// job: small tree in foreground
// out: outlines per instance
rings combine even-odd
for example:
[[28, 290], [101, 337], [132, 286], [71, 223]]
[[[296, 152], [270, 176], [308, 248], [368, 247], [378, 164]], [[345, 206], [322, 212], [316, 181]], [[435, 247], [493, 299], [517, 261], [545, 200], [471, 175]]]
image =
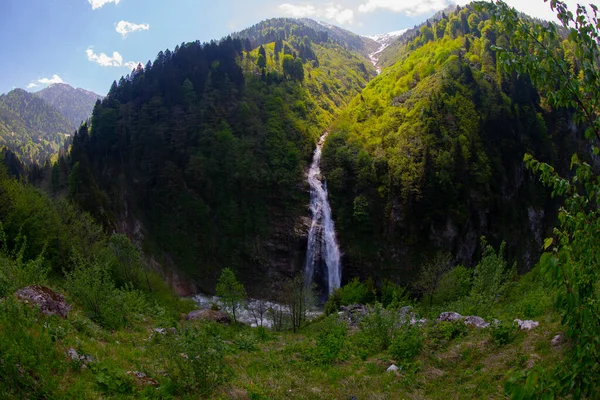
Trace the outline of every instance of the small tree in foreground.
[[[571, 164], [572, 174], [568, 177], [559, 176], [552, 166], [537, 160], [527, 153], [524, 160], [528, 168], [539, 175], [541, 181], [552, 190], [552, 195], [564, 197], [564, 204], [559, 211], [559, 225], [554, 231], [554, 236], [545, 240], [541, 266], [556, 292], [556, 305], [562, 315], [562, 323], [572, 344], [563, 362], [547, 369], [536, 367], [522, 373], [506, 385], [514, 398], [599, 398], [600, 388], [600, 244], [597, 239], [600, 228], [600, 178], [590, 165], [573, 155]], [[509, 71], [528, 75], [553, 108], [572, 110], [575, 124], [584, 129], [592, 154], [599, 155], [598, 141], [600, 137], [600, 75], [598, 65], [600, 58], [600, 26], [597, 6], [590, 5], [591, 11], [580, 5], [574, 15], [562, 1], [550, 0], [551, 5], [567, 34], [565, 38], [555, 24], [541, 25], [521, 18], [516, 11], [500, 1], [489, 6], [489, 10], [510, 39], [510, 48], [496, 48], [499, 60]]]
[[226, 308], [231, 311], [234, 322], [237, 322], [237, 311], [241, 308], [246, 296], [246, 292], [243, 284], [238, 281], [233, 271], [226, 267], [222, 272], [216, 287], [216, 293], [221, 299]]

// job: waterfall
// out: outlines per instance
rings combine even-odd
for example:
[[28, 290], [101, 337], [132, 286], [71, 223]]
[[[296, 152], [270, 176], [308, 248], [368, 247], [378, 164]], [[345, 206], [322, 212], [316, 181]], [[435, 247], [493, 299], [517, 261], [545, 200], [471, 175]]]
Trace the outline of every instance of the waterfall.
[[340, 252], [337, 241], [328, 198], [326, 182], [322, 180], [320, 166], [322, 147], [328, 132], [325, 132], [320, 138], [314, 153], [313, 160], [308, 173], [308, 181], [310, 188], [310, 209], [312, 216], [312, 222], [310, 227], [306, 254], [305, 279], [307, 284], [311, 284], [317, 276], [329, 294], [340, 287], [341, 273]]

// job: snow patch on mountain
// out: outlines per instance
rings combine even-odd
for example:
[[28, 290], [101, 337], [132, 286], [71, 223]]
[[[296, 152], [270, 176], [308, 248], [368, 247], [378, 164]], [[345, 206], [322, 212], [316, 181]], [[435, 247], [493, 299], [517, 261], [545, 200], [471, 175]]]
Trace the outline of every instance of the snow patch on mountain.
[[380, 54], [391, 44], [399, 37], [409, 29], [404, 29], [387, 33], [365, 36], [373, 40], [379, 44], [379, 48], [375, 51], [369, 55], [370, 60], [376, 68], [378, 75], [381, 71], [381, 68], [377, 66]]

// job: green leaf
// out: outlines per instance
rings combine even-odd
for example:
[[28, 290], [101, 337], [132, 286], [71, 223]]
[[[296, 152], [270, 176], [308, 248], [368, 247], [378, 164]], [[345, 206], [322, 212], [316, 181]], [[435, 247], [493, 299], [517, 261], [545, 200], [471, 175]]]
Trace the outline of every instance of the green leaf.
[[551, 238], [547, 238], [544, 240], [544, 244], [543, 246], [544, 250], [546, 250], [551, 246], [553, 242], [553, 238], [549, 237]]

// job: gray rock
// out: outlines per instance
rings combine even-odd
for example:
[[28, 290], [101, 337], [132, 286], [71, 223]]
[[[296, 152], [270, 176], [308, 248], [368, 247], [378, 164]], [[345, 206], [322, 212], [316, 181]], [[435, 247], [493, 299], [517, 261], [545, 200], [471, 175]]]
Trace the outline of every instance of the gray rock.
[[514, 321], [517, 322], [518, 325], [521, 330], [526, 330], [528, 331], [539, 326], [539, 322], [530, 320], [527, 320], [523, 321], [519, 319], [515, 319]]
[[147, 377], [145, 373], [137, 371], [127, 371], [126, 374], [135, 378], [138, 385], [142, 385], [142, 386], [146, 385], [151, 386], [156, 386], [159, 384], [158, 383], [155, 379]]
[[562, 333], [555, 335], [551, 341], [551, 345], [554, 347], [556, 347], [561, 346], [564, 342], [564, 337]]
[[473, 326], [480, 329], [488, 327], [490, 324], [486, 322], [483, 318], [476, 316], [467, 316], [464, 321], [465, 325]]
[[398, 314], [401, 320], [414, 318], [414, 310], [412, 306], [404, 306], [399, 310]]
[[37, 305], [42, 313], [49, 315], [58, 315], [65, 319], [72, 308], [66, 301], [63, 296], [46, 287], [36, 285], [32, 285], [18, 290], [15, 294], [18, 299], [27, 303], [31, 303]]
[[204, 310], [194, 310], [187, 314], [186, 320], [208, 320], [224, 324], [230, 324], [231, 322], [229, 315], [221, 311], [217, 311], [208, 309]]
[[394, 364], [392, 364], [389, 368], [388, 366], [387, 372], [393, 372], [398, 371], [401, 369]]
[[437, 321], [457, 321], [463, 319], [463, 317], [459, 314], [455, 312], [444, 312], [440, 314], [440, 315], [437, 319]]
[[87, 364], [94, 362], [94, 358], [90, 355], [78, 354], [78, 352], [72, 347], [68, 349], [67, 354], [69, 358], [73, 361], [79, 362], [82, 367], [85, 368]]

